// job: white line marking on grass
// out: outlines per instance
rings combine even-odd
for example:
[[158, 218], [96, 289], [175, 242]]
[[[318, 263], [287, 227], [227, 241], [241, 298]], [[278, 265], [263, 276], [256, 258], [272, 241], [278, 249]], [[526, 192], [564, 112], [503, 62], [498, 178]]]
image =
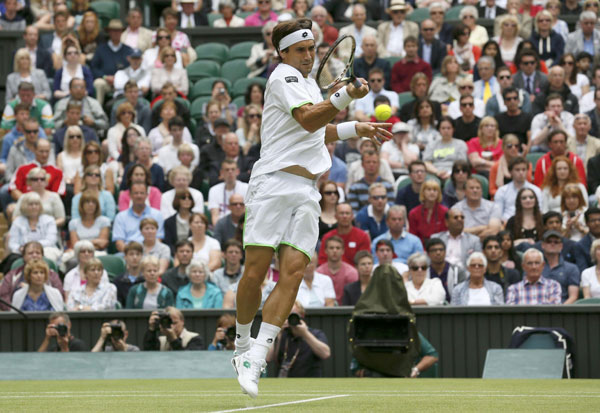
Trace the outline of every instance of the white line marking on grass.
[[226, 413], [233, 412], [254, 410], [275, 407], [305, 403], [336, 398], [347, 397], [350, 395], [333, 395], [335, 396], [330, 396], [301, 400], [289, 402], [278, 403], [274, 404], [258, 406], [226, 410], [211, 412], [214, 413]]

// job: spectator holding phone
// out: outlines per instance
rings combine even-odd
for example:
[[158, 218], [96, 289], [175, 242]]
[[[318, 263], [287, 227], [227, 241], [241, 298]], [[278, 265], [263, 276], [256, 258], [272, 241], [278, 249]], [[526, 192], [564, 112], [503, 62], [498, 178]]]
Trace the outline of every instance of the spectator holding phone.
[[134, 351], [140, 351], [139, 347], [126, 343], [128, 336], [128, 331], [125, 322], [121, 320], [116, 319], [102, 324], [100, 337], [97, 342], [90, 352], [104, 352], [123, 351], [127, 352]]

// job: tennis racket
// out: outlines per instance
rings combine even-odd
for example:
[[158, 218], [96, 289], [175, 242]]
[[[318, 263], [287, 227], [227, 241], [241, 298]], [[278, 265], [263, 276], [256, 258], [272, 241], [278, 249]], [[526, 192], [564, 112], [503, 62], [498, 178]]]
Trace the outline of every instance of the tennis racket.
[[[353, 63], [356, 46], [356, 42], [353, 36], [349, 35], [344, 35], [335, 42], [326, 54], [320, 63], [317, 73], [316, 80], [319, 87], [324, 90], [329, 90], [339, 82], [351, 81], [358, 90], [363, 84], [353, 76]], [[346, 56], [341, 55], [346, 50], [350, 50], [350, 54]]]

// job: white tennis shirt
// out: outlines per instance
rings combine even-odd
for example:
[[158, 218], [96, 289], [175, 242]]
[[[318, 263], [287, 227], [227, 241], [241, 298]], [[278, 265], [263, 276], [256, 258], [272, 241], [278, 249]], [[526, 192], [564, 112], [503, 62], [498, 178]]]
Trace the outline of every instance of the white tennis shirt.
[[267, 83], [261, 130], [261, 147], [260, 158], [255, 164], [252, 171], [253, 176], [274, 172], [293, 165], [298, 165], [304, 168], [312, 174], [319, 175], [327, 171], [331, 166], [331, 158], [325, 146], [325, 126], [312, 133], [305, 130], [292, 116], [292, 110], [309, 103], [316, 104], [323, 100], [320, 90], [314, 79], [303, 77], [300, 71], [289, 65], [281, 63], [272, 73]]

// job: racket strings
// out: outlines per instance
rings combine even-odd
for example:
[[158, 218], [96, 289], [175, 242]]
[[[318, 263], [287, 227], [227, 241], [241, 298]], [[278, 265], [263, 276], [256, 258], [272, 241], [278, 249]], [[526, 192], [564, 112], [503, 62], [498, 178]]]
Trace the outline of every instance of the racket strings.
[[342, 78], [347, 76], [352, 53], [346, 54], [353, 49], [354, 43], [352, 38], [346, 38], [336, 45], [336, 47], [324, 58], [325, 60], [319, 73], [318, 74], [317, 83], [324, 88], [330, 88]]

